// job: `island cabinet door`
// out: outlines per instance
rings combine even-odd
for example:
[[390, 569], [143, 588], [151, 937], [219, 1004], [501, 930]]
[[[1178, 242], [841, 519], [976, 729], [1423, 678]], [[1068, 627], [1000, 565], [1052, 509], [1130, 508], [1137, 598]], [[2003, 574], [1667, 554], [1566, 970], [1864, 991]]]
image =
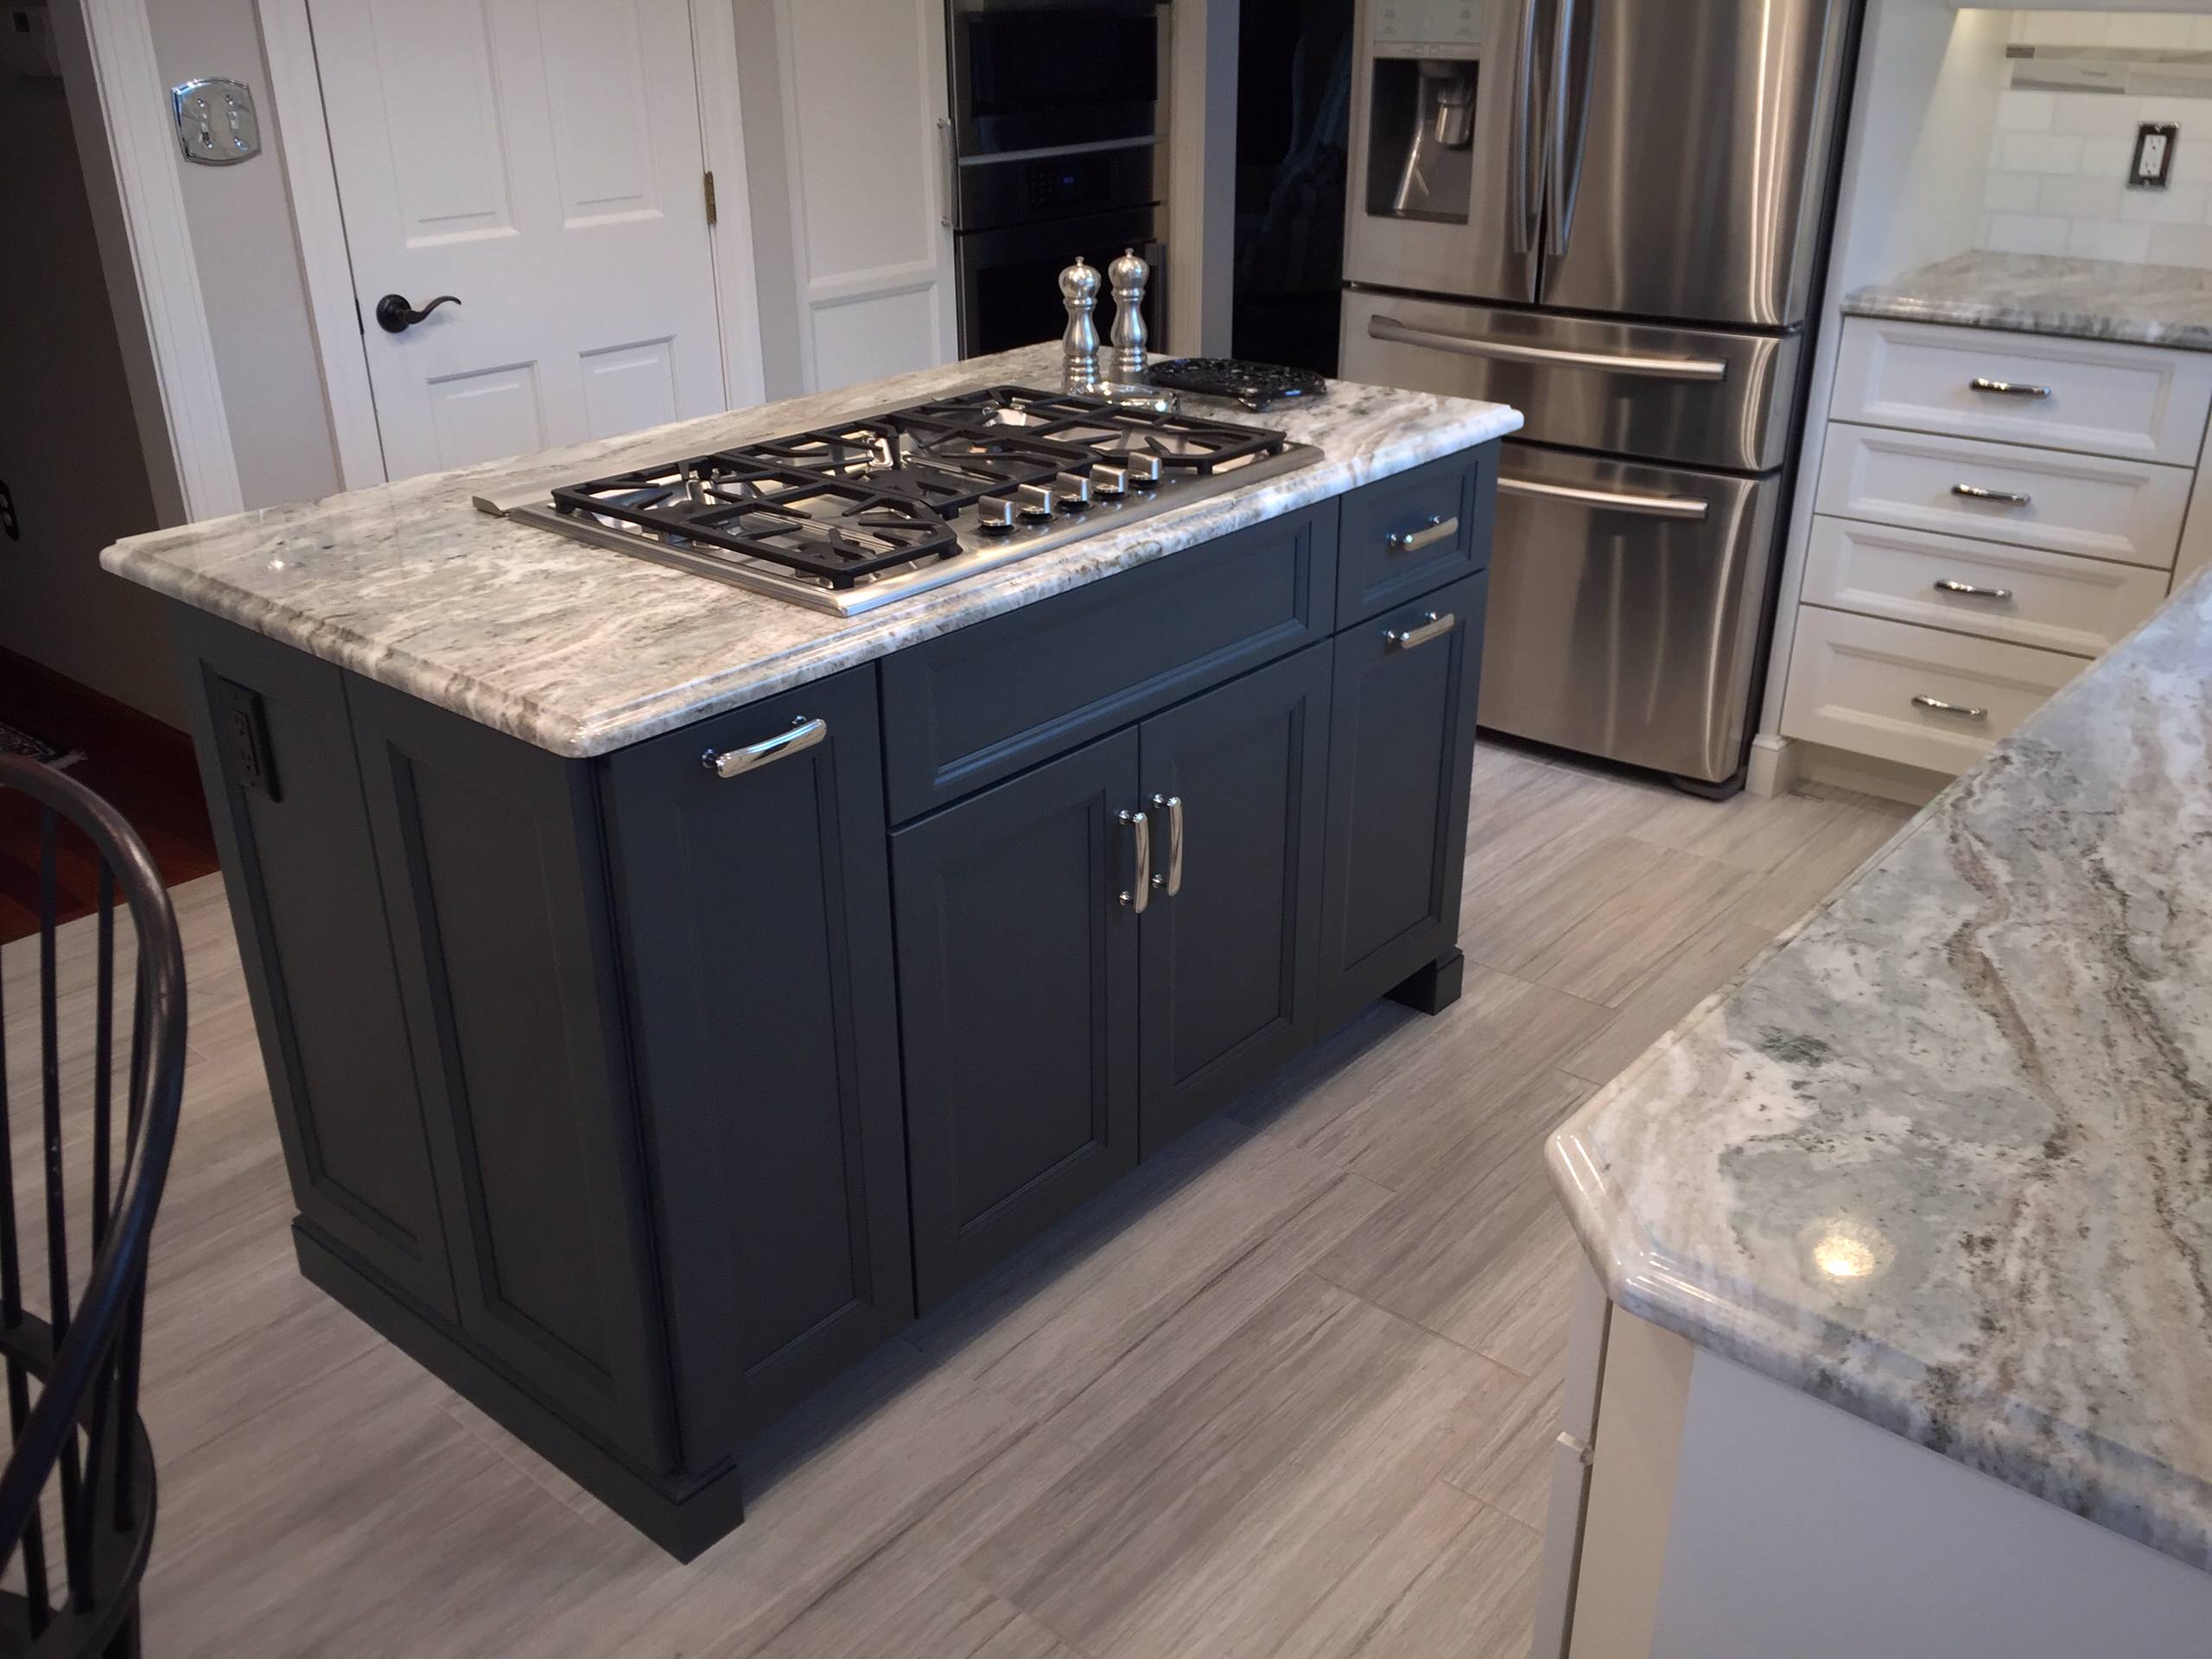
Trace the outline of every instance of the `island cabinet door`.
[[1340, 633], [1336, 643], [1325, 877], [1322, 929], [1321, 1002], [1324, 1027], [1332, 1026], [1457, 947], [1487, 583], [1486, 572], [1450, 585]]
[[1136, 1052], [1139, 921], [1133, 905], [1141, 826], [1123, 821], [1138, 808], [1138, 734], [1133, 729], [1095, 743], [905, 828], [892, 838], [917, 1282], [921, 1305], [927, 1309], [1132, 1166], [1138, 1159]]
[[1146, 721], [1141, 729], [1142, 796], [1154, 842], [1151, 899], [1142, 921], [1141, 1089], [1142, 1147], [1147, 1156], [1274, 1071], [1313, 1039], [1317, 1012], [1332, 647], [1323, 643]]
[[301, 1228], [450, 1325], [455, 1319], [454, 1289], [423, 1106], [418, 1098], [348, 716], [343, 671], [211, 616], [178, 607], [174, 623], [188, 674], [195, 745]]
[[560, 757], [382, 685], [355, 679], [348, 686], [382, 887], [447, 1221], [461, 1332], [511, 1379], [642, 1472], [664, 1474], [675, 1463], [662, 1323], [655, 1290], [597, 799], [590, 764]]
[[876, 676], [872, 665], [620, 752], [606, 764], [603, 779], [659, 1249], [687, 1455], [725, 1450], [902, 1326], [913, 1312]]

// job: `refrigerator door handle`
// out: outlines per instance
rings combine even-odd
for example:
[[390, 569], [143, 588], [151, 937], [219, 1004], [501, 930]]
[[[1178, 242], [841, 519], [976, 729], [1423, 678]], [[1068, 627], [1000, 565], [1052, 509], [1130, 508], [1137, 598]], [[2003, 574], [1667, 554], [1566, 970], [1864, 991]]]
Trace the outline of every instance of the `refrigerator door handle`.
[[1521, 0], [1521, 31], [1514, 78], [1510, 155], [1512, 248], [1516, 254], [1528, 255], [1536, 251], [1542, 213], [1541, 149], [1537, 132], [1540, 102], [1536, 83], [1537, 67], [1536, 37], [1539, 22], [1539, 0]]
[[[1562, 257], [1567, 252], [1579, 197], [1588, 120], [1598, 0], [1559, 0], [1553, 52], [1552, 107], [1549, 116], [1545, 189], [1548, 218], [1548, 253], [1553, 258]], [[1590, 9], [1587, 25], [1578, 29], [1578, 16], [1585, 5]], [[1577, 55], [1578, 39], [1589, 48]]]
[[1370, 318], [1367, 333], [1374, 339], [1514, 363], [1571, 367], [1638, 378], [1711, 384], [1726, 379], [1728, 365], [1724, 359], [1669, 356], [1599, 353], [1463, 336], [1412, 327], [1384, 315]]
[[1639, 517], [1700, 522], [1710, 517], [1711, 503], [1692, 496], [1640, 494], [1558, 485], [1500, 475], [1498, 488], [1501, 494], [1559, 501]]

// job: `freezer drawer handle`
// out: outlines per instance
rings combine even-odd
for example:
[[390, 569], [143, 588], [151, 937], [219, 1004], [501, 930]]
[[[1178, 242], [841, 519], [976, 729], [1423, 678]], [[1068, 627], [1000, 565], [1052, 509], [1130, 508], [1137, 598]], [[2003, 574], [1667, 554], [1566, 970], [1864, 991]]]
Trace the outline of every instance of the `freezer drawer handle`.
[[1976, 377], [1970, 384], [1970, 388], [1975, 391], [2034, 399], [2050, 398], [2053, 394], [2051, 386], [2015, 383], [1984, 377]]
[[1709, 518], [1710, 504], [1700, 499], [1684, 496], [1655, 496], [1597, 490], [1501, 477], [1498, 486], [1501, 494], [1565, 501], [1630, 515], [1700, 523]]
[[1440, 515], [1431, 517], [1426, 525], [1416, 531], [1391, 532], [1386, 539], [1390, 550], [1399, 552], [1415, 552], [1440, 543], [1456, 539], [1459, 528], [1459, 521], [1457, 516], [1446, 517]]
[[1987, 709], [1957, 704], [1924, 695], [1916, 695], [1910, 699], [1912, 706], [1936, 713], [1952, 715], [1972, 721], [1986, 721], [1989, 715]]
[[1954, 496], [2012, 507], [2025, 507], [2031, 505], [2032, 498], [2029, 493], [1990, 489], [1961, 482], [1951, 486]]
[[2011, 601], [2014, 596], [2012, 589], [1994, 587], [1984, 587], [1946, 578], [1935, 580], [1933, 586], [1936, 591], [1957, 595], [1987, 599], [2001, 602]]
[[1402, 652], [1413, 650], [1451, 633], [1457, 626], [1456, 613], [1429, 612], [1420, 624], [1405, 630], [1391, 629], [1385, 632], [1386, 648]]
[[828, 726], [824, 719], [801, 717], [796, 718], [789, 729], [754, 744], [728, 751], [706, 750], [701, 756], [701, 766], [721, 779], [734, 779], [819, 745], [828, 736]]
[[1725, 359], [1591, 353], [1493, 340], [1477, 339], [1409, 326], [1389, 316], [1378, 315], [1370, 319], [1368, 331], [1371, 338], [1513, 363], [1560, 365], [1632, 377], [1710, 384], [1726, 379], [1728, 365]]

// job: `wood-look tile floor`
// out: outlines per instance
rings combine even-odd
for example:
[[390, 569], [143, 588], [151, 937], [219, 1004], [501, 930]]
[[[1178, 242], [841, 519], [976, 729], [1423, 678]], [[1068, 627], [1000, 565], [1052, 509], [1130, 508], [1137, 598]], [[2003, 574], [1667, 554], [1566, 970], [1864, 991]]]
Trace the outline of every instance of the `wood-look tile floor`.
[[[1828, 892], [1904, 822], [1904, 808], [1832, 791], [1714, 804], [1488, 742], [1478, 753], [1463, 940], [1470, 961], [1465, 999], [1433, 1020], [1383, 1004], [884, 1350], [748, 1454], [748, 1522], [693, 1565], [680, 1567], [297, 1275], [286, 1230], [291, 1208], [219, 876], [178, 888], [194, 999], [185, 1122], [154, 1252], [145, 1408], [162, 1472], [161, 1519], [146, 1595], [149, 1652], [183, 1656], [897, 1656], [899, 1659], [1350, 1659], [1525, 1652], [1575, 1246], [1541, 1166], [1541, 1141], [1555, 1122]], [[28, 940], [4, 953], [11, 1049], [32, 965]]]

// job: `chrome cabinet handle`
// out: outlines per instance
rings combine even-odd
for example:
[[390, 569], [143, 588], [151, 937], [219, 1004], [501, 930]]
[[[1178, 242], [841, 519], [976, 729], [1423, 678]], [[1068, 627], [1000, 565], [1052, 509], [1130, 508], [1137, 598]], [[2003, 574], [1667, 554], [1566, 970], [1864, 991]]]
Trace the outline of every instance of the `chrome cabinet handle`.
[[1409, 629], [1385, 631], [1386, 648], [1399, 651], [1410, 651], [1449, 634], [1457, 626], [1456, 613], [1430, 612], [1421, 623]]
[[1497, 486], [1502, 494], [1567, 502], [1634, 516], [1703, 522], [1709, 516], [1710, 504], [1701, 499], [1685, 496], [1659, 496], [1623, 493], [1544, 483], [1502, 476]]
[[724, 780], [737, 777], [819, 745], [829, 735], [826, 720], [802, 716], [796, 718], [791, 728], [753, 745], [727, 751], [707, 750], [701, 755], [702, 766]]
[[1118, 903], [1137, 915], [1144, 914], [1150, 902], [1152, 886], [1152, 869], [1149, 819], [1146, 812], [1124, 810], [1118, 814], [1118, 822], [1128, 831], [1134, 845], [1134, 874], [1132, 887], [1118, 892]]
[[960, 177], [957, 160], [956, 139], [951, 122], [948, 119], [941, 118], [936, 122], [942, 143], [945, 170], [944, 186], [946, 194], [940, 218], [940, 226], [950, 230], [956, 227]]
[[1448, 517], [1432, 515], [1425, 526], [1415, 531], [1391, 532], [1387, 538], [1387, 544], [1391, 550], [1397, 552], [1418, 551], [1441, 542], [1455, 539], [1459, 534], [1459, 520], [1456, 515]]
[[1178, 896], [1182, 889], [1185, 856], [1185, 805], [1180, 797], [1154, 794], [1149, 803], [1154, 812], [1164, 814], [1167, 832], [1166, 871], [1152, 876], [1152, 885], [1170, 899]]
[[1936, 713], [1952, 715], [1975, 722], [1986, 721], [1989, 712], [1986, 709], [1952, 703], [1943, 700], [1923, 695], [1916, 695], [1910, 700], [1913, 706]]
[[1936, 579], [1933, 584], [1935, 590], [1954, 594], [2009, 602], [2015, 596], [2011, 589], [2001, 588], [1979, 586], [1950, 579]]
[[2048, 398], [2052, 396], [2052, 387], [2023, 383], [2015, 383], [1979, 376], [1969, 382], [1970, 389], [1977, 391], [2034, 399]]
[[1652, 355], [1592, 353], [1469, 337], [1413, 327], [1386, 315], [1370, 317], [1367, 330], [1371, 339], [1430, 347], [1465, 355], [1513, 363], [1559, 365], [1633, 377], [1704, 383], [1719, 383], [1726, 378], [1728, 365], [1725, 359]]
[[1951, 492], [1955, 496], [2011, 506], [2024, 507], [2030, 505], [2032, 498], [2029, 493], [1993, 490], [1963, 483], [1953, 485]]

